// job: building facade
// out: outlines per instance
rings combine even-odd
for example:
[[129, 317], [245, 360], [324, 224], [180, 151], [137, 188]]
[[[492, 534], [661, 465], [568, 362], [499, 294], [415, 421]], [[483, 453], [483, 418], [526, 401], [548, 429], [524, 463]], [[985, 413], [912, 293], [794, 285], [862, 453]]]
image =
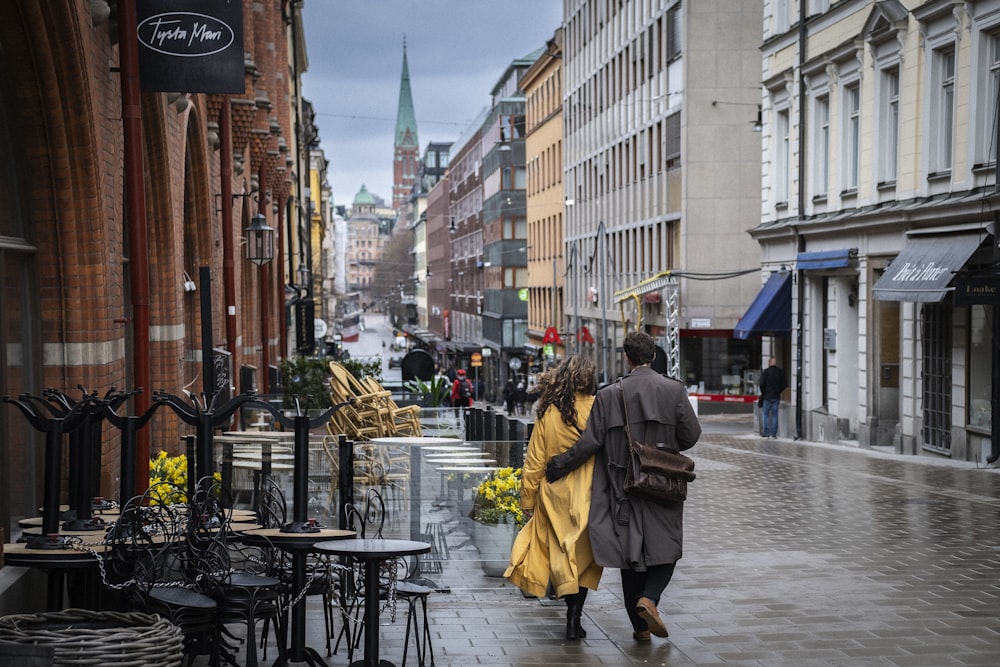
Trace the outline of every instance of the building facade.
[[451, 306], [444, 324], [446, 333], [444, 337], [452, 366], [457, 369], [470, 367], [472, 354], [482, 350], [483, 247], [482, 214], [483, 199], [481, 165], [482, 161], [481, 131], [485, 116], [484, 111], [456, 141], [453, 147], [450, 167], [446, 181], [450, 190], [449, 209], [449, 227], [451, 234], [450, 276], [451, 280]]
[[795, 336], [788, 342], [794, 389], [783, 424], [788, 432], [823, 441], [856, 440], [863, 446], [888, 446], [901, 453], [931, 453], [967, 460], [995, 460], [997, 373], [991, 351], [995, 345], [996, 175], [997, 102], [1000, 90], [1000, 2], [889, 1], [885, 2], [765, 2], [763, 61], [764, 106], [762, 222], [752, 233], [760, 243], [764, 272], [789, 270], [794, 280], [792, 314]]
[[540, 49], [511, 62], [491, 92], [492, 105], [483, 124], [481, 137], [483, 157], [482, 168], [483, 303], [482, 308], [483, 347], [490, 350], [483, 360], [483, 378], [486, 397], [492, 398], [511, 375], [517, 375], [526, 363], [528, 282], [527, 255], [527, 181], [525, 161], [525, 99], [520, 80], [541, 54]]
[[562, 63], [562, 30], [558, 29], [539, 58], [522, 79], [525, 97], [527, 193], [528, 231], [527, 254], [529, 284], [527, 345], [534, 367], [563, 358], [567, 352], [563, 337], [572, 335], [564, 318], [567, 297], [564, 293], [566, 267], [564, 253], [563, 217], [565, 209], [565, 195], [563, 182]]
[[[301, 25], [291, 3], [273, 3], [262, 9], [249, 1], [242, 3], [244, 93], [140, 93], [136, 64], [121, 45], [137, 43], [134, 3], [79, 2], [54, 3], [18, 0], [0, 8], [0, 150], [4, 154], [3, 213], [0, 217], [0, 272], [4, 276], [1, 305], [7, 322], [0, 336], [0, 395], [14, 397], [54, 388], [80, 399], [79, 386], [90, 392], [143, 389], [121, 407], [120, 414], [139, 415], [149, 408], [154, 390], [182, 397], [185, 390], [216, 392], [203, 382], [205, 337], [227, 373], [218, 391], [246, 390], [238, 378], [254, 379], [259, 390], [268, 389], [269, 372], [288, 352], [281, 295], [292, 278], [285, 273], [284, 249], [293, 184], [289, 161], [294, 162], [299, 143], [292, 131], [297, 105], [288, 76], [297, 72], [289, 47]], [[36, 515], [42, 496], [45, 435], [30, 428], [22, 415], [8, 405], [0, 413], [0, 524], [10, 533], [19, 518]], [[136, 483], [146, 488], [150, 452], [182, 452], [179, 436], [193, 431], [174, 419], [156, 418], [137, 437]], [[129, 497], [134, 489], [120, 489], [121, 433], [108, 425], [101, 439], [100, 495], [110, 498]], [[252, 217], [258, 214], [278, 233], [274, 262], [258, 267], [245, 260], [241, 240]], [[211, 321], [202, 321], [202, 304], [208, 302]]]
[[676, 376], [703, 399], [753, 401], [755, 374], [761, 369], [759, 346], [733, 337], [733, 330], [759, 287], [759, 250], [745, 232], [758, 224], [760, 135], [753, 131], [760, 99], [758, 66], [761, 8], [760, 0], [614, 2], [565, 1], [563, 39], [565, 232], [568, 295], [566, 314], [572, 344], [596, 360], [602, 382], [610, 382], [627, 371], [620, 346], [626, 330], [642, 329], [655, 337], [661, 347], [664, 371]]

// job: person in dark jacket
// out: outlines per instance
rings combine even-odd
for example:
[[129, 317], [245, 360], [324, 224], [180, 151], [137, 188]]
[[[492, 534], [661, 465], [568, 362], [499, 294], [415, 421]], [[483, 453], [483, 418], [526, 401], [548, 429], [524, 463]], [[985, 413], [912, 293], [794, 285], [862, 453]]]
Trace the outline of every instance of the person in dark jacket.
[[505, 410], [508, 415], [515, 415], [515, 392], [516, 392], [514, 383], [512, 379], [508, 379], [503, 390], [502, 395], [505, 405]]
[[781, 395], [788, 385], [784, 371], [778, 366], [775, 357], [770, 357], [768, 364], [768, 368], [763, 371], [760, 377], [759, 384], [762, 428], [762, 437], [767, 438], [776, 438], [778, 427], [778, 411]]
[[628, 401], [629, 427], [634, 440], [651, 443], [665, 443], [681, 451], [692, 448], [701, 435], [701, 428], [684, 386], [678, 381], [659, 374], [649, 366], [656, 355], [653, 338], [642, 332], [629, 332], [622, 343], [631, 372], [620, 383], [613, 383], [599, 390], [585, 430], [577, 444], [551, 459], [546, 468], [546, 477], [551, 482], [559, 479], [594, 457], [591, 506], [589, 516], [591, 541], [595, 562], [602, 567], [620, 569], [625, 606], [633, 627], [633, 638], [639, 641], [649, 641], [651, 633], [662, 638], [669, 634], [656, 608], [682, 554], [683, 502], [659, 503], [626, 494], [623, 487], [629, 450], [625, 428], [625, 401]]

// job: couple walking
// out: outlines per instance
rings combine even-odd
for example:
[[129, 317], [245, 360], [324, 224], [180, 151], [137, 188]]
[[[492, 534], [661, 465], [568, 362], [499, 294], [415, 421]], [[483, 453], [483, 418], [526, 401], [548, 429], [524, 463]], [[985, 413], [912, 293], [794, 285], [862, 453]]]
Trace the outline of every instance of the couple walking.
[[636, 641], [650, 641], [650, 633], [664, 638], [669, 634], [656, 608], [681, 555], [683, 503], [661, 504], [626, 495], [623, 488], [625, 464], [628, 458], [623, 400], [629, 401], [630, 427], [635, 440], [669, 443], [684, 451], [694, 445], [702, 431], [681, 383], [663, 376], [649, 367], [655, 355], [655, 341], [645, 333], [631, 332], [622, 343], [631, 372], [621, 382], [610, 385], [596, 393], [596, 371], [591, 360], [572, 355], [540, 378], [540, 393], [536, 406], [537, 419], [529, 444], [522, 476], [521, 506], [529, 520], [515, 540], [505, 577], [529, 594], [544, 597], [549, 587], [567, 603], [566, 639], [587, 637], [580, 621], [588, 590], [598, 586], [604, 567], [620, 569], [624, 601]]

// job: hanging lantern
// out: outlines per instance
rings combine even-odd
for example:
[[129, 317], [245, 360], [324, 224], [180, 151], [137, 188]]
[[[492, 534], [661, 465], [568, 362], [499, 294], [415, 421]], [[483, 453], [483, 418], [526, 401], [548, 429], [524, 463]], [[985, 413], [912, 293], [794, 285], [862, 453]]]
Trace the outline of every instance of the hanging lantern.
[[274, 229], [266, 224], [266, 219], [262, 214], [258, 213], [252, 217], [250, 224], [246, 229], [246, 259], [259, 266], [269, 263], [274, 258]]

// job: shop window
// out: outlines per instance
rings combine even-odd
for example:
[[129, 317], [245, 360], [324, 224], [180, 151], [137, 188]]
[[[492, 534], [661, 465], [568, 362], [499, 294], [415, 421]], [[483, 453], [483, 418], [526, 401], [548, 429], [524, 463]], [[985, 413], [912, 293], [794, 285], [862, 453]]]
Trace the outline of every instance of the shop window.
[[922, 332], [923, 352], [922, 361], [923, 447], [945, 453], [951, 452], [951, 440], [952, 366], [951, 362], [953, 313], [951, 304], [928, 303], [923, 306], [922, 319]]
[[967, 422], [969, 426], [989, 432], [992, 418], [991, 405], [992, 347], [992, 334], [993, 306], [977, 305], [970, 308], [968, 367], [968, 409]]

